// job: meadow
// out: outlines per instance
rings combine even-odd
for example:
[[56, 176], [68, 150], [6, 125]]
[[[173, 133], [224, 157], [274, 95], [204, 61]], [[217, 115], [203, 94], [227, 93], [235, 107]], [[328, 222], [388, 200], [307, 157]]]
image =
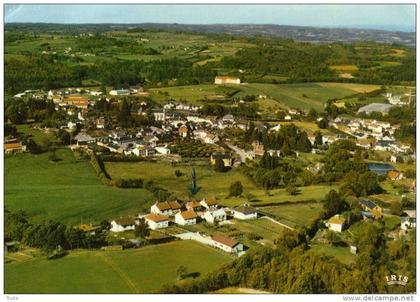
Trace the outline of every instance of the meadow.
[[[341, 98], [362, 92], [369, 92], [380, 87], [377, 85], [370, 85], [343, 83], [315, 83], [281, 84], [249, 83], [244, 83], [240, 85], [227, 85], [224, 87], [240, 90], [234, 97], [243, 97], [247, 95], [264, 95], [268, 98], [259, 100], [265, 107], [278, 105], [288, 108], [295, 108], [307, 111], [312, 108], [318, 111], [322, 111], [328, 99]], [[214, 100], [221, 99], [226, 96], [220, 89], [220, 86], [209, 84], [198, 85], [158, 88], [149, 89], [150, 91], [157, 100], [163, 101], [169, 98], [179, 101], [183, 100], [195, 104], [204, 104], [203, 99]]]
[[93, 293], [97, 294], [104, 293], [155, 293], [165, 284], [172, 284], [177, 282], [177, 268], [182, 265], [186, 267], [188, 274], [198, 276], [213, 270], [219, 266], [234, 259], [227, 254], [210, 247], [191, 241], [176, 241], [171, 243], [148, 246], [142, 248], [122, 251], [75, 251], [62, 258], [54, 260], [39, 257], [22, 262], [16, 262], [5, 265], [5, 292], [9, 294], [28, 293], [34, 294], [45, 293]]
[[323, 205], [322, 203], [295, 203], [291, 204], [287, 204], [271, 207], [265, 207], [260, 210], [267, 212], [276, 216], [279, 221], [283, 223], [292, 227], [305, 226], [312, 222], [316, 218], [317, 218], [322, 209]]
[[26, 154], [18, 154], [5, 157], [5, 206], [12, 211], [23, 210], [29, 214], [33, 220], [54, 219], [66, 223], [94, 222], [99, 222], [103, 219], [109, 219], [128, 214], [135, 214], [147, 208], [153, 201], [151, 194], [144, 189], [120, 189], [103, 185], [98, 179], [89, 161], [77, 161], [69, 149], [60, 149], [56, 151], [59, 161], [55, 162], [48, 161], [48, 153], [36, 155]]
[[[251, 180], [237, 169], [233, 169], [224, 173], [215, 172], [213, 168], [208, 165], [195, 166], [197, 178], [197, 184], [200, 189], [194, 197], [196, 198], [213, 197], [218, 199], [220, 203], [226, 206], [234, 206], [242, 204], [249, 201], [245, 197], [248, 192], [255, 196], [252, 204], [255, 206], [266, 203], [281, 203], [287, 201], [295, 202], [305, 200], [318, 199], [322, 199], [329, 190], [337, 188], [336, 186], [314, 185], [300, 188], [300, 194], [291, 196], [287, 193], [285, 189], [275, 189], [268, 192], [265, 190], [256, 186]], [[151, 180], [162, 187], [174, 193], [177, 197], [185, 200], [189, 198], [189, 191], [191, 180], [192, 165], [180, 163], [173, 166], [169, 163], [165, 162], [148, 162], [128, 163], [106, 162], [105, 167], [112, 178], [142, 178], [145, 180]], [[240, 181], [245, 189], [242, 197], [227, 197], [230, 184], [235, 181]], [[175, 170], [179, 170], [184, 174], [180, 177], [175, 176]]]

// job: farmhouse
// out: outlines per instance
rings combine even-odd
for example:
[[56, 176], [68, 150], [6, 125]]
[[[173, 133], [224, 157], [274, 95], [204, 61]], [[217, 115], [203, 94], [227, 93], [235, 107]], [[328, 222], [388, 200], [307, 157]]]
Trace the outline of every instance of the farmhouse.
[[326, 224], [326, 225], [330, 230], [338, 232], [342, 232], [346, 222], [345, 218], [340, 215], [336, 215], [332, 217], [331, 217]]
[[212, 198], [207, 198], [209, 199], [204, 198], [204, 199], [200, 201], [200, 203], [205, 209], [210, 210], [216, 210], [218, 206], [218, 204], [216, 200]]
[[136, 229], [135, 228], [136, 223], [135, 218], [131, 217], [124, 217], [126, 218], [121, 218], [113, 220], [111, 223], [111, 227], [110, 231], [113, 232], [122, 232], [132, 230]]
[[196, 224], [197, 217], [198, 217], [196, 213], [192, 210], [188, 210], [186, 211], [180, 212], [175, 215], [175, 222], [180, 225], [189, 225]]
[[237, 219], [241, 220], [256, 219], [258, 214], [257, 210], [254, 208], [249, 206], [243, 205], [244, 206], [239, 206], [232, 209], [234, 218]]
[[223, 236], [217, 235], [213, 236], [212, 237], [213, 245], [216, 247], [221, 249], [229, 253], [238, 253], [243, 251], [243, 244], [231, 238]]
[[152, 213], [152, 214], [147, 215], [144, 217], [150, 228], [150, 229], [155, 230], [168, 227], [169, 223], [169, 220], [167, 216], [166, 216], [155, 214]]
[[264, 154], [264, 145], [261, 143], [257, 141], [256, 141], [252, 143], [254, 154], [257, 156], [263, 156]]
[[240, 78], [236, 77], [224, 76], [216, 76], [215, 79], [215, 84], [239, 84], [241, 83]]
[[401, 229], [406, 230], [408, 230], [416, 227], [416, 211], [414, 210], [406, 210], [401, 216], [400, 218], [401, 222]]
[[87, 109], [89, 104], [89, 101], [87, 97], [81, 96], [69, 96], [64, 99], [64, 102], [68, 104], [68, 105], [72, 105], [78, 108], [83, 109]]
[[114, 96], [125, 95], [130, 95], [131, 91], [128, 89], [118, 89], [116, 90], [111, 90], [109, 93], [109, 94]]
[[215, 165], [217, 159], [221, 159], [223, 162], [225, 167], [231, 167], [233, 162], [232, 157], [231, 155], [227, 153], [223, 153], [215, 152], [214, 154], [213, 152], [210, 158], [210, 161], [212, 165]]
[[370, 212], [377, 218], [383, 217], [382, 216], [382, 208], [372, 201], [367, 199], [363, 199], [360, 203], [361, 206], [364, 211]]
[[187, 210], [200, 211], [204, 209], [204, 208], [200, 203], [200, 202], [194, 200], [186, 203], [186, 208]]
[[78, 146], [90, 144], [88, 143], [95, 143], [96, 141], [96, 139], [89, 135], [85, 132], [81, 132], [77, 134], [74, 139], [76, 140]]
[[151, 207], [151, 213], [157, 214], [160, 215], [166, 215], [171, 216], [180, 211], [181, 209], [181, 205], [176, 201], [172, 201], [170, 202], [157, 202], [153, 205]]
[[403, 179], [403, 173], [399, 171], [395, 170], [392, 170], [387, 172], [387, 178], [389, 178], [391, 180], [396, 181], [394, 180], [399, 180]]
[[21, 143], [23, 142], [14, 141], [4, 142], [4, 151], [6, 154], [17, 153], [23, 152], [26, 151], [26, 146]]
[[207, 222], [212, 224], [216, 222], [222, 222], [226, 220], [227, 219], [227, 215], [225, 211], [223, 209], [219, 209], [217, 210], [209, 211], [205, 212], [204, 216], [203, 216], [204, 218]]

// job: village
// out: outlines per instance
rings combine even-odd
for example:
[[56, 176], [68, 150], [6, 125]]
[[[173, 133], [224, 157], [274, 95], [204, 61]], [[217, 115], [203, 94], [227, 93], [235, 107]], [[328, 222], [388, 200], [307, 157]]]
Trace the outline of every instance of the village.
[[[149, 94], [140, 85], [124, 89], [115, 89], [107, 91], [72, 88], [47, 91], [27, 91], [17, 94], [15, 98], [31, 98], [50, 101], [54, 104], [55, 110], [65, 113], [59, 128], [70, 134], [70, 148], [74, 151], [90, 154], [110, 154], [130, 158], [136, 157], [153, 161], [174, 162], [183, 161], [184, 153], [178, 152], [184, 144], [196, 141], [197, 145], [189, 145], [193, 152], [196, 147], [203, 151], [201, 156], [207, 157], [211, 166], [223, 165], [221, 169], [231, 169], [252, 161], [260, 159], [266, 154], [270, 156], [282, 156], [284, 151], [277, 149], [266, 149], [261, 141], [253, 141], [249, 149], [244, 149], [234, 144], [234, 139], [226, 134], [226, 129], [239, 129], [245, 132], [249, 127], [249, 120], [229, 114], [219, 117], [200, 113], [203, 106], [173, 101], [169, 101], [160, 106], [150, 101]], [[222, 250], [230, 254], [243, 255], [248, 247], [244, 243], [225, 235], [215, 234], [210, 230], [215, 226], [231, 225], [237, 220], [267, 219], [279, 227], [294, 229], [280, 221], [265, 210], [261, 211], [246, 203], [232, 207], [224, 206], [211, 196], [197, 200], [193, 197], [184, 202], [179, 200], [157, 202], [151, 206], [149, 213], [140, 213], [125, 217], [109, 217], [111, 233], [126, 234], [134, 231], [140, 220], [145, 220], [151, 231], [176, 239], [190, 239]], [[369, 163], [368, 169], [378, 175], [394, 181], [402, 180], [405, 176], [392, 165], [394, 163], [415, 162], [415, 154], [409, 145], [397, 141], [394, 136], [399, 126], [373, 119], [358, 117], [339, 116], [329, 122], [328, 126], [338, 130], [337, 134], [323, 134], [319, 145], [319, 133], [309, 133], [308, 138], [312, 146], [311, 153], [319, 156], [325, 153], [329, 145], [337, 141], [350, 138], [354, 139], [357, 146], [367, 150], [384, 151], [389, 152], [388, 163]], [[131, 106], [130, 116], [151, 117], [154, 122], [149, 125], [127, 129], [120, 126], [118, 121], [105, 115], [92, 114], [98, 102], [121, 104], [126, 97], [140, 98], [136, 106]], [[305, 112], [291, 108], [283, 117], [283, 123], [262, 123], [258, 126], [263, 132], [276, 133], [286, 123], [298, 122], [305, 118]], [[361, 218], [365, 220], [382, 219], [382, 208], [372, 200], [364, 199], [360, 201]], [[337, 214], [324, 222], [326, 227], [333, 232], [341, 232], [350, 226], [350, 220], [341, 214]], [[6, 154], [10, 154], [28, 151], [24, 143], [17, 138], [10, 137], [5, 140], [4, 150]], [[400, 234], [404, 234], [408, 229], [415, 228], [415, 210], [401, 211]], [[215, 78], [214, 85], [240, 85], [240, 78], [223, 76]], [[390, 107], [371, 104], [360, 109], [359, 112], [388, 110]], [[317, 174], [324, 164], [318, 163], [305, 169]], [[393, 100], [392, 105], [397, 107], [400, 103], [391, 93], [383, 96]], [[190, 228], [197, 224], [203, 224], [205, 228]], [[350, 246], [351, 253], [357, 253], [357, 247]], [[82, 229], [93, 230], [92, 226], [83, 225]], [[410, 185], [411, 191], [415, 191], [415, 180]], [[48, 132], [50, 128], [46, 127], [38, 130]], [[323, 117], [319, 117], [315, 122], [322, 123]], [[299, 151], [294, 151], [295, 157], [299, 157]], [[263, 245], [268, 243], [261, 237]], [[123, 234], [117, 237], [125, 239]]]

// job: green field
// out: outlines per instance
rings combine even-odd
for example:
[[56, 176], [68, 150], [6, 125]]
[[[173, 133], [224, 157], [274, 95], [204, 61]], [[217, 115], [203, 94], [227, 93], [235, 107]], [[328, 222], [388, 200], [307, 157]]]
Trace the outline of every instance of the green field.
[[[277, 102], [281, 106], [289, 108], [296, 108], [307, 111], [311, 108], [322, 111], [327, 100], [334, 98], [341, 98], [361, 92], [369, 92], [380, 87], [376, 85], [369, 85], [342, 83], [314, 83], [292, 84], [273, 84], [251, 83], [245, 83], [240, 85], [226, 85], [228, 88], [241, 90], [234, 97], [242, 97], [246, 95], [266, 95], [268, 99], [260, 100], [265, 107], [274, 105], [270, 100]], [[171, 98], [178, 100], [183, 100], [193, 103], [203, 103], [198, 101], [204, 99], [213, 99], [223, 98], [224, 94], [220, 90], [220, 86], [211, 84], [203, 85], [183, 86], [151, 89], [152, 96], [162, 101]]]
[[226, 254], [204, 245], [191, 241], [177, 241], [171, 243], [145, 247], [138, 249], [115, 252], [95, 251], [86, 251], [74, 252], [60, 259], [50, 260], [39, 258], [23, 262], [17, 262], [5, 265], [5, 292], [9, 294], [28, 293], [36, 294], [41, 293], [136, 293], [152, 293], [157, 291], [165, 284], [172, 284], [176, 282], [176, 270], [181, 265], [185, 266], [189, 274], [204, 274], [233, 259]]
[[310, 251], [314, 252], [315, 254], [333, 257], [334, 258], [340, 261], [345, 264], [350, 264], [354, 263], [356, 259], [355, 255], [351, 254], [350, 249], [349, 247], [333, 246], [325, 244], [312, 244], [310, 248]]
[[98, 179], [93, 169], [88, 161], [77, 161], [69, 149], [62, 149], [57, 151], [57, 155], [60, 161], [53, 163], [49, 161], [47, 152], [39, 155], [19, 154], [5, 157], [5, 204], [11, 211], [24, 210], [36, 220], [47, 219], [55, 219], [68, 223], [80, 223], [81, 219], [85, 222], [98, 222], [102, 219], [111, 219], [121, 215], [137, 213], [154, 201], [149, 192], [143, 189], [121, 189], [105, 186]]
[[[265, 190], [259, 188], [246, 176], [236, 169], [223, 173], [215, 172], [211, 167], [207, 166], [195, 166], [199, 191], [196, 195], [195, 198], [212, 197], [217, 198], [221, 204], [228, 206], [234, 206], [247, 202], [246, 198], [242, 197], [232, 198], [225, 198], [228, 194], [230, 184], [235, 181], [240, 181], [243, 185], [245, 194], [250, 193], [254, 195], [257, 201], [253, 203], [254, 207], [266, 202], [273, 203], [280, 203], [286, 201], [297, 201], [323, 198], [329, 190], [336, 188], [336, 186], [315, 185], [300, 188], [300, 194], [291, 196], [283, 189], [279, 189], [271, 190], [268, 196]], [[162, 162], [150, 162], [128, 163], [107, 162], [105, 166], [108, 173], [114, 178], [142, 178], [146, 180], [152, 180], [164, 188], [175, 193], [178, 198], [185, 199], [189, 199], [189, 189], [191, 181], [191, 172], [192, 166], [185, 164], [178, 164], [173, 167], [170, 163]], [[180, 170], [184, 175], [180, 177], [175, 177], [175, 170]]]
[[316, 218], [317, 218], [322, 209], [323, 203], [295, 203], [293, 204], [289, 204], [281, 205], [273, 207], [265, 207], [260, 210], [262, 210], [269, 213], [274, 215], [279, 218], [278, 220], [283, 223], [292, 227], [309, 225], [308, 224]]

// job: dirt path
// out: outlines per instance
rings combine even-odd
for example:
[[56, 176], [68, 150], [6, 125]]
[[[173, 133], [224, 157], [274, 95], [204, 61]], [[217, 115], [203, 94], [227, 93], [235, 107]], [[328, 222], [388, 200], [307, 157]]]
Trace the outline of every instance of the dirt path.
[[120, 276], [122, 280], [124, 280], [127, 285], [133, 290], [133, 293], [140, 293], [135, 284], [121, 268], [103, 253], [102, 252], [98, 253], [98, 254], [103, 261], [108, 265]]

